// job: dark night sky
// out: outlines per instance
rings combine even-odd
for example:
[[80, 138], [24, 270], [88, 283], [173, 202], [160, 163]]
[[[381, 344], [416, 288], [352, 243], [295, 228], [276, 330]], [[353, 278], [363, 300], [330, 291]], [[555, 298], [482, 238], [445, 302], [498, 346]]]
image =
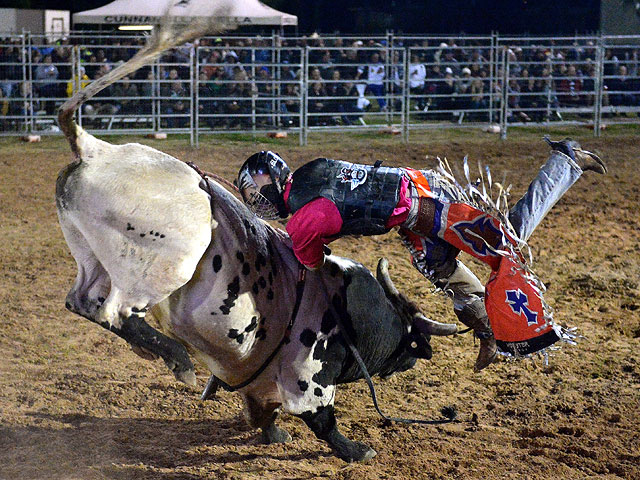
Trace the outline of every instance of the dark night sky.
[[[568, 34], [593, 32], [598, 30], [599, 22], [600, 0], [383, 0], [263, 0], [264, 2], [287, 12], [299, 15], [299, 32], [332, 32], [337, 30], [345, 33], [383, 32], [387, 29], [407, 33], [489, 33], [494, 30], [504, 34]], [[0, 6], [20, 6], [34, 8], [65, 9], [73, 12], [94, 8], [111, 2], [107, 0], [7, 0], [0, 0]]]

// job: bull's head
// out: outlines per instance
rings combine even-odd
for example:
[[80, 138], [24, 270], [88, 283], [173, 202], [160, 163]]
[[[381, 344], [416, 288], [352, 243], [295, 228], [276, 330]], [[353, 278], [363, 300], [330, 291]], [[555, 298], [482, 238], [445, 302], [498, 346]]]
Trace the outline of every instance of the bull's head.
[[[431, 335], [442, 336], [451, 335], [457, 333], [457, 326], [453, 324], [445, 324], [427, 318], [418, 308], [415, 303], [399, 292], [393, 283], [388, 272], [388, 261], [384, 258], [380, 258], [377, 269], [377, 278], [387, 297], [395, 308], [406, 327], [407, 332], [405, 344], [405, 348], [410, 356], [414, 358], [431, 358], [432, 352], [430, 344]], [[407, 363], [406, 369], [400, 366], [394, 371], [401, 371], [412, 367]]]

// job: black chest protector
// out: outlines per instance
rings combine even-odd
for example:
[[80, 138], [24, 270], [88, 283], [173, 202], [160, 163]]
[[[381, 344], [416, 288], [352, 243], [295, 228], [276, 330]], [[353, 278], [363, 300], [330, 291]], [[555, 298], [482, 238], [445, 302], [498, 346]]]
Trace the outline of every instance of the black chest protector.
[[292, 185], [288, 199], [289, 208], [292, 214], [315, 198], [323, 197], [332, 201], [337, 207], [344, 222], [339, 235], [373, 235], [386, 233], [388, 229], [384, 226], [398, 203], [401, 183], [404, 173], [400, 168], [379, 167], [356, 164], [324, 158], [319, 158], [304, 165], [294, 172]]

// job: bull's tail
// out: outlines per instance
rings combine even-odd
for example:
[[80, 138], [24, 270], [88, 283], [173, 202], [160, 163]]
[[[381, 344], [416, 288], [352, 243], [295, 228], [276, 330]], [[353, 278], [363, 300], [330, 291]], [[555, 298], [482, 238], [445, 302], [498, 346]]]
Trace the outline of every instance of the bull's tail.
[[228, 28], [223, 19], [227, 18], [231, 0], [221, 2], [212, 2], [219, 5], [215, 8], [211, 7], [211, 17], [199, 17], [195, 20], [187, 24], [175, 20], [171, 13], [179, 13], [183, 18], [189, 15], [188, 11], [177, 11], [179, 0], [173, 0], [169, 5], [161, 22], [154, 30], [143, 48], [139, 51], [129, 60], [77, 92], [62, 105], [58, 114], [58, 123], [69, 142], [74, 155], [80, 159], [80, 151], [77, 140], [82, 130], [76, 123], [74, 119], [75, 112], [81, 105], [104, 89], [131, 73], [154, 60], [165, 51], [205, 35], [218, 33]]

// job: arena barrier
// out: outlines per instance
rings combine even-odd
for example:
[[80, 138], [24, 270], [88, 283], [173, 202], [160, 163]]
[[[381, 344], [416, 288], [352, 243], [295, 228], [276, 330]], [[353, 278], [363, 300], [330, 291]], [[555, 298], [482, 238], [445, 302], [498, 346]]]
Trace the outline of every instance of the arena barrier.
[[[166, 53], [153, 64], [138, 71], [91, 100], [78, 114], [78, 123], [91, 132], [103, 134], [141, 134], [159, 132], [188, 134], [196, 146], [201, 136], [234, 133], [254, 135], [284, 131], [295, 134], [304, 145], [315, 133], [384, 130], [407, 142], [412, 132], [428, 129], [475, 128], [498, 130], [505, 139], [509, 128], [521, 126], [585, 125], [599, 136], [604, 124], [640, 124], [640, 36], [507, 37], [503, 36], [397, 36], [390, 33], [378, 36], [245, 37], [241, 36], [208, 37]], [[67, 97], [120, 62], [128, 60], [144, 44], [144, 37], [75, 32], [57, 44], [47, 44], [45, 37], [23, 33], [0, 38], [0, 135], [57, 134], [56, 111]]]

